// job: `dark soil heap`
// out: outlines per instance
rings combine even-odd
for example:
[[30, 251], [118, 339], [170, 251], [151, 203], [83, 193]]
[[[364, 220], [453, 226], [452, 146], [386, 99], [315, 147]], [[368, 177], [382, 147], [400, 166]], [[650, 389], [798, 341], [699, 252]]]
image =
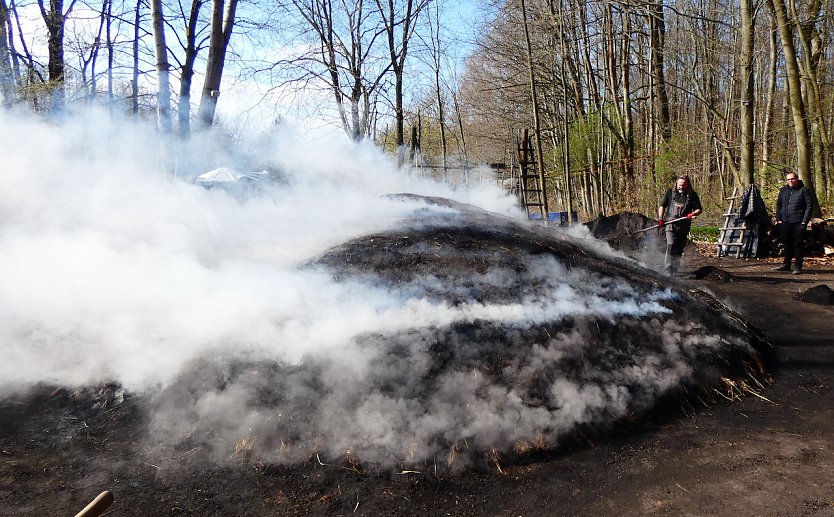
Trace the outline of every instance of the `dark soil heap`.
[[[510, 219], [442, 199], [425, 199], [425, 208], [389, 231], [354, 239], [328, 251], [311, 268], [327, 268], [338, 280], [382, 286], [402, 296], [403, 304], [430, 305], [455, 316], [427, 324], [416, 317], [410, 329], [361, 334], [345, 346], [364, 355], [360, 370], [341, 357], [309, 356], [296, 365], [206, 356], [158, 394], [131, 394], [116, 385], [72, 389], [42, 386], [0, 400], [0, 496], [7, 515], [73, 514], [105, 488], [114, 491], [118, 515], [322, 515], [326, 514], [405, 515], [443, 511], [462, 515], [583, 513], [588, 502], [607, 497], [613, 479], [624, 481], [628, 501], [634, 500], [632, 476], [638, 466], [656, 474], [647, 458], [670, 454], [693, 468], [701, 463], [681, 454], [716, 441], [709, 430], [702, 441], [682, 446], [679, 434], [658, 442], [635, 435], [625, 450], [594, 447], [586, 459], [530, 454], [536, 450], [559, 450], [576, 435], [599, 441], [617, 422], [633, 422], [667, 402], [743, 384], [742, 379], [761, 371], [758, 335], [714, 298], [641, 268], [629, 260], [608, 257], [590, 242], [573, 239], [558, 231]], [[450, 476], [451, 471], [485, 464], [490, 470]], [[518, 460], [511, 475], [492, 477], [496, 469]], [[659, 474], [665, 492], [673, 479], [667, 469]], [[215, 420], [198, 414], [199, 407], [212, 407]], [[711, 479], [727, 473], [723, 463]], [[522, 463], [542, 460], [541, 469]]]
[[[360, 237], [333, 248], [307, 267], [324, 270], [358, 291], [383, 292], [398, 300], [414, 321], [394, 324], [389, 331], [367, 332], [345, 337], [344, 344], [327, 354], [309, 354], [297, 365], [207, 359], [184, 374], [158, 397], [153, 429], [157, 441], [188, 434], [172, 446], [180, 452], [199, 448], [219, 459], [233, 454], [267, 463], [303, 463], [314, 450], [320, 461], [385, 468], [432, 464], [455, 470], [483, 461], [509, 462], [534, 450], [557, 449], [578, 432], [588, 435], [605, 432], [620, 421], [654, 410], [659, 404], [721, 385], [724, 379], [761, 372], [758, 338], [744, 323], [706, 294], [679, 289], [673, 281], [644, 269], [631, 260], [608, 255], [596, 240], [571, 237], [565, 232], [501, 216], [444, 199], [400, 195], [424, 205], [388, 231]], [[233, 412], [206, 413], [210, 406], [234, 408]], [[229, 426], [229, 415], [247, 426]]]
[[822, 305], [834, 305], [834, 291], [826, 285], [818, 285], [807, 289], [807, 290], [796, 295], [795, 299], [802, 302], [811, 303]]
[[662, 252], [665, 248], [665, 239], [658, 236], [660, 230], [639, 231], [657, 224], [656, 220], [650, 219], [639, 213], [623, 212], [609, 216], [602, 215], [586, 224], [595, 238], [605, 241], [615, 249], [625, 252], [646, 251]]
[[735, 277], [730, 273], [723, 269], [712, 266], [705, 266], [696, 270], [692, 273], [695, 278], [701, 280], [711, 280], [721, 282], [731, 282], [735, 280]]
[[[364, 345], [383, 351], [373, 369], [400, 373], [369, 380], [369, 391], [411, 402], [430, 415], [438, 406], [450, 411], [454, 418], [437, 417], [448, 424], [420, 440], [436, 444], [431, 454], [465, 445], [470, 452], [491, 451], [506, 455], [541, 447], [556, 447], [563, 437], [582, 427], [587, 433], [603, 430], [624, 416], [651, 410], [664, 399], [721, 383], [721, 378], [759, 369], [758, 337], [725, 308], [703, 293], [690, 294], [631, 261], [610, 257], [581, 241], [556, 230], [506, 218], [443, 199], [426, 199], [427, 208], [391, 231], [361, 237], [330, 250], [316, 264], [331, 269], [340, 280], [361, 279], [401, 291], [407, 299], [424, 299], [457, 307], [475, 307], [497, 303], [509, 313], [520, 308], [545, 314], [510, 320], [477, 317], [393, 335], [365, 336]], [[494, 426], [487, 431], [471, 424], [488, 413]], [[408, 437], [411, 422], [391, 424]], [[362, 401], [345, 400], [349, 415]], [[631, 307], [657, 303], [657, 311]], [[402, 361], [416, 366], [408, 371], [397, 369]], [[472, 387], [465, 379], [474, 375], [480, 380]], [[551, 310], [562, 303], [564, 310]]]

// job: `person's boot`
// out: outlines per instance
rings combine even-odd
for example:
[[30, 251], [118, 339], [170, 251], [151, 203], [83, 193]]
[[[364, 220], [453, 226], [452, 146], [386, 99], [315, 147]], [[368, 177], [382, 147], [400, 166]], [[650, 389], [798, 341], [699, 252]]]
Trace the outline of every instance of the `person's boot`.
[[681, 256], [673, 256], [672, 259], [672, 275], [677, 274], [680, 268], [681, 260]]
[[772, 268], [773, 271], [790, 271], [791, 269], [789, 264], [786, 263], [778, 267]]
[[671, 246], [667, 245], [666, 253], [664, 259], [664, 275], [673, 275], [674, 273], [673, 267], [674, 261], [673, 263], [674, 256], [670, 253]]

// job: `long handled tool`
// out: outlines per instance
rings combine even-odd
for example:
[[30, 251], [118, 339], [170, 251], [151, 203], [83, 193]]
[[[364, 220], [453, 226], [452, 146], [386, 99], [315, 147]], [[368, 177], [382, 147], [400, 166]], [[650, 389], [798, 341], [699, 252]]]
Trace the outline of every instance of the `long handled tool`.
[[104, 491], [76, 515], [76, 517], [99, 517], [107, 510], [114, 500], [113, 494], [109, 491]]
[[[633, 235], [650, 230], [661, 227], [661, 225], [657, 224], [655, 225], [628, 233], [629, 236]], [[683, 216], [685, 217], [681, 217], [664, 222], [664, 226], [667, 224], [671, 224], [677, 222], [687, 219], [689, 217]]]

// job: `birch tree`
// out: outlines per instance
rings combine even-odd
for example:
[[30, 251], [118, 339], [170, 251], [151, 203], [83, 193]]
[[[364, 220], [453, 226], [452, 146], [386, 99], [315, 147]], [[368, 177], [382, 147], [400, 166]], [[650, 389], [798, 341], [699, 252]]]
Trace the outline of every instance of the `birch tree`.
[[12, 66], [12, 55], [9, 45], [9, 37], [8, 28], [10, 25], [9, 10], [5, 0], [0, 0], [0, 94], [3, 100], [3, 106], [8, 107], [15, 103], [17, 98], [16, 90], [17, 86]]
[[152, 23], [156, 54], [157, 88], [157, 104], [158, 128], [164, 133], [169, 135], [172, 131], [171, 95], [170, 82], [170, 68], [165, 33], [165, 19], [163, 9], [162, 0], [151, 0]]

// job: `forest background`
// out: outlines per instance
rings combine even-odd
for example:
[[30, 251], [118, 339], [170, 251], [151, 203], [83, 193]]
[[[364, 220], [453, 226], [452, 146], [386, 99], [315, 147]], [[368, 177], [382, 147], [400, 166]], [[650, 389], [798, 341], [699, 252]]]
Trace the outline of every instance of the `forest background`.
[[[5, 109], [56, 118], [93, 104], [144, 123], [155, 124], [167, 153], [176, 153], [177, 142], [208, 138], [225, 147], [238, 147], [255, 119], [258, 131], [271, 131], [292, 119], [339, 127], [351, 141], [374, 143], [392, 154], [401, 166], [457, 183], [475, 166], [516, 163], [521, 130], [529, 129], [537, 176], [544, 181], [550, 210], [577, 210], [583, 219], [626, 210], [652, 215], [660, 197], [679, 174], [689, 175], [704, 201], [708, 221], [717, 222], [734, 189], [755, 183], [771, 208], [786, 166], [795, 168], [806, 185], [814, 189], [823, 209], [831, 204], [833, 190], [831, 132], [834, 121], [832, 94], [832, 3], [820, 1], [622, 0], [505, 0], [474, 3], [445, 0], [191, 0], [0, 0], [0, 91]], [[166, 161], [201, 172], [209, 165], [180, 157]]]

